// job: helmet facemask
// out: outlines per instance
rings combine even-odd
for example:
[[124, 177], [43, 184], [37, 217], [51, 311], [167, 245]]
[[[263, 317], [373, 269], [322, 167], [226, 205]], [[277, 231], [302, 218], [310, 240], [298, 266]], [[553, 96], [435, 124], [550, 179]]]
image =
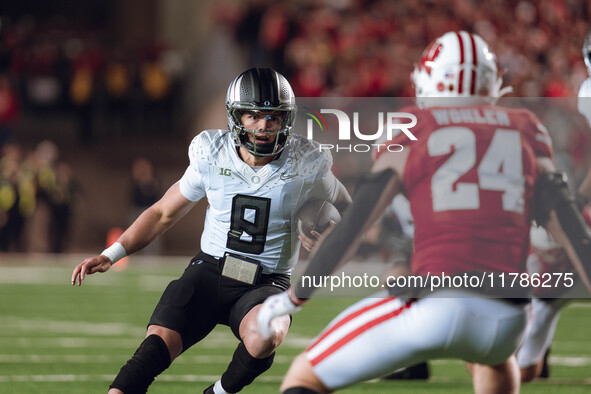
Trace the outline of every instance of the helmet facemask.
[[[285, 105], [281, 107], [256, 107], [249, 103], [236, 102], [230, 105], [227, 110], [228, 114], [229, 126], [233, 136], [236, 146], [243, 148], [253, 155], [259, 157], [274, 156], [281, 152], [286, 145], [291, 135], [291, 131], [295, 120], [295, 106]], [[242, 120], [242, 115], [247, 112], [259, 113], [263, 118], [277, 115], [281, 116], [280, 126], [278, 130], [258, 130], [250, 129], [243, 125]], [[272, 141], [266, 143], [256, 142], [256, 135], [268, 135]]]

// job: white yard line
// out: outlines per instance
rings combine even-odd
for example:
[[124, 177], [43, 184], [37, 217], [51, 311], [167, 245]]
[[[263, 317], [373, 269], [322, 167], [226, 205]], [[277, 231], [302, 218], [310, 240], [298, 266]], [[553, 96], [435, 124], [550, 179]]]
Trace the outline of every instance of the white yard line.
[[[145, 334], [145, 327], [116, 322], [94, 323], [74, 321], [23, 318], [16, 316], [3, 316], [0, 328], [0, 344], [27, 347], [39, 346], [45, 348], [57, 346], [72, 348], [82, 347], [91, 348], [101, 348], [106, 346], [123, 347], [137, 347]], [[214, 331], [202, 342], [197, 346], [209, 348], [215, 347], [226, 348], [234, 348], [237, 342], [233, 340], [233, 336], [228, 329], [227, 333], [223, 331]], [[309, 345], [314, 338], [299, 336], [290, 332], [282, 345], [293, 348], [303, 348]], [[45, 333], [59, 334], [61, 337], [48, 338], [38, 337], [27, 337], [23, 336], [16, 338], [9, 336], [3, 336], [4, 331], [11, 334], [15, 332], [24, 333], [37, 333], [41, 330]], [[94, 337], [78, 337], [81, 335], [88, 335]]]
[[23, 318], [15, 316], [7, 316], [3, 318], [2, 327], [0, 330], [0, 336], [2, 331], [13, 332], [17, 331], [21, 333], [28, 332], [33, 332], [37, 333], [41, 330], [46, 333], [56, 333], [64, 335], [73, 334], [84, 334], [100, 336], [111, 336], [116, 335], [123, 336], [127, 335], [140, 337], [145, 334], [145, 327], [134, 326], [124, 323], [111, 322], [107, 323], [96, 323], [73, 321], [38, 319]]
[[[98, 355], [62, 354], [58, 355], [52, 354], [0, 354], [0, 363], [31, 363], [35, 364], [54, 363], [86, 363], [90, 364], [103, 363], [120, 362], [128, 356]], [[213, 364], [215, 363], [226, 364], [230, 361], [230, 356], [224, 355], [184, 355], [175, 360], [175, 364], [196, 364], [200, 363]], [[559, 366], [580, 367], [591, 366], [591, 357], [583, 356], [565, 356], [555, 355], [550, 357], [550, 364]], [[275, 363], [282, 364], [290, 364], [294, 357], [282, 355], [275, 356]], [[443, 365], [464, 364], [459, 360], [434, 360], [429, 362], [438, 365]]]
[[[115, 375], [85, 375], [63, 374], [58, 374], [54, 375], [0, 375], [0, 383], [16, 382], [31, 383], [70, 382], [111, 382]], [[219, 379], [219, 375], [177, 375], [165, 373], [157, 378], [157, 381], [166, 382], [190, 382], [209, 383]], [[564, 378], [551, 378], [550, 383], [557, 385], [587, 385], [591, 384], [591, 378], [580, 379]], [[465, 382], [466, 378], [442, 377], [431, 377], [428, 382], [435, 383], [444, 383]], [[264, 375], [257, 378], [257, 382], [264, 383], [280, 383], [284, 376], [270, 375]], [[367, 383], [375, 383], [380, 380], [372, 380]]]
[[[0, 354], [0, 363], [31, 363], [35, 364], [54, 363], [63, 363], [90, 364], [103, 363], [120, 362], [124, 359], [130, 358], [131, 354], [126, 356], [100, 355], [90, 355], [68, 354], [57, 355], [51, 354]], [[225, 364], [229, 363], [232, 355], [228, 355], [194, 355], [196, 356], [183, 355], [176, 359], [173, 364], [196, 364], [200, 363], [211, 364]], [[291, 363], [294, 357], [289, 356], [277, 355], [274, 360], [274, 363], [283, 364]]]
[[[18, 338], [0, 337], [0, 348], [9, 346], [23, 348], [77, 348], [86, 349], [122, 348], [137, 348], [141, 342], [144, 334], [136, 336], [138, 338], [97, 338], [75, 337], [45, 338], [34, 337], [28, 338]], [[229, 334], [217, 334], [213, 333], [202, 342], [195, 346], [206, 349], [232, 349], [236, 347], [238, 342]], [[281, 346], [285, 348], [289, 348], [302, 349], [311, 342], [311, 338], [293, 337], [290, 339], [286, 339]]]
[[[85, 375], [63, 374], [55, 375], [0, 375], [0, 383], [9, 382], [90, 382], [94, 381], [105, 382], [110, 382], [114, 379], [115, 375]], [[169, 375], [165, 374], [158, 377], [156, 381], [171, 382], [201, 382], [206, 383], [213, 382], [219, 379], [219, 375]], [[257, 382], [270, 383], [278, 383], [282, 381], [282, 376], [263, 375], [257, 378]]]
[[591, 301], [590, 303], [587, 299], [586, 301], [576, 301], [569, 303], [567, 307], [570, 308], [584, 309], [591, 308]]
[[549, 358], [549, 364], [552, 365], [570, 366], [575, 367], [580, 367], [587, 366], [591, 365], [591, 357], [583, 356], [569, 356], [551, 355]]

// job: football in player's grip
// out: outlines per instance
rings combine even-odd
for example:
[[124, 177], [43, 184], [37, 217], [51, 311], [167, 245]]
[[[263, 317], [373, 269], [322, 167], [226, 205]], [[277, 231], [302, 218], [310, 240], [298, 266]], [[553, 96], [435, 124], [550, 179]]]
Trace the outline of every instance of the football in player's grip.
[[328, 201], [317, 199], [313, 199], [304, 204], [296, 213], [297, 223], [297, 230], [298, 234], [303, 234], [312, 239], [317, 239], [312, 233], [313, 231], [321, 234], [330, 226], [331, 222], [338, 223], [341, 219], [341, 215], [335, 206]]

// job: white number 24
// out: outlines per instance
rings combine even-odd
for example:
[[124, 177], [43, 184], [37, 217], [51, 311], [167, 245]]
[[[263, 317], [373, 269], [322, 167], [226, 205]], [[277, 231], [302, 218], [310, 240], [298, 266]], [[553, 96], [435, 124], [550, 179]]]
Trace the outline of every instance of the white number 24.
[[433, 207], [435, 212], [450, 210], [467, 210], [480, 208], [480, 190], [498, 191], [502, 193], [502, 204], [503, 210], [518, 213], [523, 213], [524, 207], [524, 180], [522, 164], [522, 151], [520, 134], [517, 130], [497, 129], [477, 169], [478, 183], [462, 182], [455, 183], [462, 176], [468, 172], [475, 166], [477, 158], [476, 149], [476, 138], [473, 130], [465, 127], [448, 127], [437, 130], [430, 135], [428, 141], [428, 152], [431, 157], [453, 153], [434, 174], [431, 183]]

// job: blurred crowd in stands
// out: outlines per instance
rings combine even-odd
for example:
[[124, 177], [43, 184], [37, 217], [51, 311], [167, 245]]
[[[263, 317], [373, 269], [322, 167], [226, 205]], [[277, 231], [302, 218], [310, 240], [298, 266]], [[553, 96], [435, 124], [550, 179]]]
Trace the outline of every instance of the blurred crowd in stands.
[[245, 52], [249, 66], [265, 63], [282, 71], [292, 83], [297, 96], [313, 97], [322, 96], [362, 97], [366, 96], [405, 97], [414, 94], [409, 82], [409, 76], [416, 61], [427, 44], [447, 31], [464, 29], [481, 35], [495, 50], [504, 69], [506, 83], [515, 87], [516, 96], [557, 97], [576, 96], [580, 83], [586, 78], [586, 70], [581, 58], [581, 47], [591, 19], [591, 3], [587, 0], [420, 0], [339, 0], [278, 2], [269, 0], [223, 0], [215, 3], [213, 14], [217, 21], [231, 30]]
[[61, 17], [38, 20], [28, 17], [12, 20], [0, 17], [0, 252], [16, 252], [31, 251], [59, 253], [66, 250], [74, 210], [80, 201], [80, 188], [74, 178], [70, 164], [60, 160], [58, 147], [48, 140], [40, 142], [33, 149], [25, 150], [20, 142], [24, 136], [17, 132], [19, 124], [25, 117], [38, 120], [37, 128], [44, 128], [43, 115], [52, 114], [76, 120], [78, 143], [89, 144], [99, 138], [125, 134], [169, 132], [174, 124], [174, 106], [178, 100], [181, 66], [173, 51], [156, 41], [127, 48], [109, 41], [107, 32], [76, 25]]
[[[0, 17], [0, 252], [19, 252], [30, 251], [59, 253], [68, 250], [73, 215], [83, 196], [73, 175], [71, 165], [60, 159], [58, 146], [48, 140], [27, 151], [20, 143], [24, 136], [17, 131], [19, 124], [25, 117], [38, 120], [37, 128], [43, 128], [44, 115], [56, 115], [75, 121], [78, 143], [89, 146], [97, 140], [136, 134], [171, 133], [176, 126], [175, 111], [179, 101], [183, 65], [178, 53], [162, 43], [153, 41], [124, 46], [109, 37], [107, 32], [76, 24], [60, 16], [38, 20], [28, 17], [12, 20]], [[136, 198], [143, 198], [138, 190]]]
[[0, 19], [0, 73], [3, 85], [7, 85], [20, 102], [21, 109], [26, 115], [47, 111], [66, 113], [78, 119], [78, 138], [85, 144], [100, 136], [111, 136], [117, 133], [139, 133], [170, 132], [175, 123], [174, 111], [179, 99], [180, 84], [183, 65], [178, 53], [162, 43], [152, 40], [135, 44], [123, 44], [110, 36], [107, 29], [99, 29], [77, 24], [59, 16], [38, 20], [26, 16], [13, 20], [6, 18]]
[[494, 49], [504, 73], [504, 84], [514, 88], [509, 97], [523, 97], [574, 98], [569, 100], [547, 100], [547, 108], [536, 112], [549, 129], [555, 144], [557, 159], [562, 168], [578, 177], [590, 164], [591, 136], [587, 125], [582, 117], [577, 116], [576, 99], [580, 85], [588, 76], [581, 52], [585, 36], [591, 28], [591, 3], [587, 0], [420, 0], [340, 0], [277, 2], [270, 0], [222, 0], [214, 4], [213, 18], [233, 35], [241, 48], [249, 66], [266, 65], [282, 71], [290, 81], [297, 97], [413, 97], [414, 89], [410, 82], [410, 75], [424, 48], [434, 39], [449, 31], [466, 30], [481, 35]]
[[72, 175], [72, 170], [69, 164], [59, 160], [59, 151], [56, 145], [46, 140], [39, 143], [34, 150], [26, 152], [14, 141], [7, 141], [1, 146], [0, 163], [0, 252], [47, 251], [59, 253], [66, 249], [66, 241], [70, 230], [71, 214], [79, 200], [78, 186]]

